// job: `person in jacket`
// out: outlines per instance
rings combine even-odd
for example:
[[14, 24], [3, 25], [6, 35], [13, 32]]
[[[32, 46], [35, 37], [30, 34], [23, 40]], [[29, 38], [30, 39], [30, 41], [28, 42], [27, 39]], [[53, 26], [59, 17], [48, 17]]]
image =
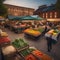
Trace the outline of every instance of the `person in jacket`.
[[52, 48], [52, 43], [53, 45], [52, 40], [53, 40], [52, 37], [53, 34], [51, 34], [50, 37], [46, 37], [47, 42], [47, 46], [48, 52], [50, 52]]

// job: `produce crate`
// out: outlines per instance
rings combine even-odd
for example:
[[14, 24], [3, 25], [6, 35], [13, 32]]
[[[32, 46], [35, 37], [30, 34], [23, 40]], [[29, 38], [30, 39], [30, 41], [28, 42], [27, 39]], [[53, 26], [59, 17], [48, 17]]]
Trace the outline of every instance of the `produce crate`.
[[8, 37], [0, 37], [0, 46], [3, 46], [10, 45], [10, 38]]
[[21, 56], [23, 60], [40, 60], [40, 58], [39, 58], [30, 52], [35, 51], [35, 48], [29, 47], [29, 49], [24, 49], [26, 50], [21, 51], [17, 54], [19, 54], [19, 56]]
[[45, 54], [38, 50], [36, 50], [31, 53], [36, 56], [42, 60], [53, 60], [53, 58]]
[[18, 53], [19, 52], [21, 51], [29, 48], [29, 45], [25, 46], [27, 47], [18, 48], [16, 49]]
[[13, 43], [12, 41], [12, 45], [16, 48], [17, 52], [20, 52], [21, 51], [29, 48], [29, 45], [22, 39], [16, 39]]

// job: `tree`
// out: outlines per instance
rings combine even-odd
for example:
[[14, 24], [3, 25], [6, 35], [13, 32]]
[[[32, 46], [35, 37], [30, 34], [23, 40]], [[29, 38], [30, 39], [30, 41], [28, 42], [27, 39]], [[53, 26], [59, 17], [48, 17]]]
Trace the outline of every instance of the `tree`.
[[3, 2], [6, 0], [0, 0], [0, 16], [6, 17], [7, 13], [7, 9], [4, 5]]
[[0, 0], [0, 3], [2, 3], [6, 0]]
[[59, 10], [60, 10], [60, 0], [57, 0], [56, 5], [56, 9]]
[[2, 16], [6, 17], [7, 13], [7, 9], [4, 5], [0, 5], [0, 16]]

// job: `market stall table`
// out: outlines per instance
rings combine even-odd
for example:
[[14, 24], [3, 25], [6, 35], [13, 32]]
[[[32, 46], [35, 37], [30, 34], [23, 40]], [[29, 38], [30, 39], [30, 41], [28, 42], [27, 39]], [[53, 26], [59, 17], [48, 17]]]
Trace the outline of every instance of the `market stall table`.
[[19, 33], [23, 32], [23, 30], [24, 30], [30, 27], [31, 26], [21, 25], [14, 25], [12, 26], [11, 27], [11, 28], [14, 32]]
[[24, 30], [25, 37], [26, 36], [30, 38], [36, 39], [37, 37], [37, 40], [40, 36], [42, 34], [38, 31], [31, 29], [28, 29]]

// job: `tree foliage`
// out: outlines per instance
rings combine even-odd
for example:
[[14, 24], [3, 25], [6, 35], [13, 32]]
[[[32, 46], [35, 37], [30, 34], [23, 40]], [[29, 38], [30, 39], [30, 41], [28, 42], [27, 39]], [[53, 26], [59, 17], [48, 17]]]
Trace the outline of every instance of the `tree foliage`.
[[0, 16], [4, 16], [4, 18], [7, 14], [7, 9], [4, 5], [0, 5]]
[[6, 0], [0, 0], [0, 5], [4, 3], [3, 2]]
[[0, 16], [2, 16], [6, 17], [7, 13], [7, 9], [4, 5], [3, 2], [6, 0], [0, 0]]
[[57, 0], [56, 5], [56, 9], [59, 10], [60, 10], [60, 0]]

